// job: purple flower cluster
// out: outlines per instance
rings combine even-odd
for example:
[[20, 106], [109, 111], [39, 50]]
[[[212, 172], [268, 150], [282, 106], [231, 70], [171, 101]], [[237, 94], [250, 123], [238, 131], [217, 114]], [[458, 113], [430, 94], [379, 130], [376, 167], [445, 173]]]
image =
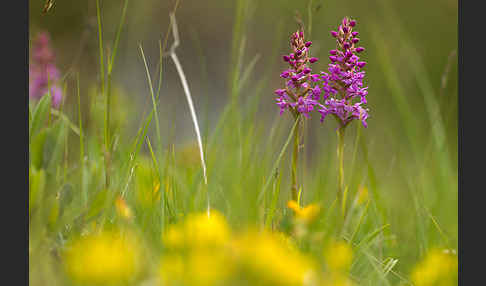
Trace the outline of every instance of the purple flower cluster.
[[309, 48], [312, 44], [310, 41], [305, 41], [303, 29], [291, 34], [290, 42], [293, 52], [288, 55], [283, 55], [283, 60], [289, 64], [289, 68], [283, 71], [279, 76], [286, 80], [285, 88], [274, 90], [278, 97], [276, 100], [277, 104], [280, 108], [280, 115], [287, 109], [290, 109], [294, 115], [300, 113], [307, 117], [317, 104], [321, 94], [321, 90], [317, 83], [321, 80], [319, 74], [313, 74], [310, 65], [319, 60], [314, 57], [310, 57]]
[[44, 32], [40, 32], [37, 36], [33, 44], [32, 51], [32, 60], [29, 69], [29, 97], [35, 99], [39, 99], [48, 92], [48, 86], [50, 86], [50, 90], [52, 101], [52, 105], [57, 108], [60, 104], [62, 97], [62, 91], [59, 85], [60, 74], [54, 62], [55, 60], [55, 56], [50, 46], [50, 39], [48, 34]]
[[[321, 123], [328, 114], [333, 114], [343, 128], [354, 119], [360, 120], [365, 127], [367, 126], [368, 110], [361, 106], [366, 103], [367, 87], [363, 87], [363, 80], [365, 73], [362, 69], [367, 63], [359, 60], [358, 54], [365, 50], [357, 45], [360, 40], [357, 32], [352, 30], [357, 21], [345, 17], [337, 32], [332, 30], [331, 35], [336, 38], [337, 48], [330, 51], [329, 58], [331, 62], [328, 66], [328, 72], [322, 72], [318, 74], [311, 74], [306, 61], [302, 62], [299, 70], [295, 66], [299, 59], [295, 59], [298, 50], [293, 42], [299, 43], [298, 49], [303, 41], [303, 32], [301, 38], [295, 39], [301, 34], [293, 33], [291, 43], [295, 52], [289, 56], [284, 56], [284, 60], [289, 62], [292, 68], [283, 72], [280, 77], [292, 79], [286, 82], [286, 89], [281, 89], [274, 91], [278, 94], [277, 103], [280, 107], [280, 114], [289, 107], [294, 108], [294, 112], [302, 113], [307, 116], [316, 107], [321, 115]], [[293, 94], [290, 88], [303, 88], [303, 92]], [[311, 87], [310, 83], [321, 83]], [[304, 45], [306, 49], [306, 58], [308, 51], [308, 46]], [[301, 84], [301, 75], [305, 76]]]
[[367, 64], [356, 55], [362, 52], [364, 48], [356, 45], [359, 43], [358, 32], [353, 30], [357, 22], [346, 17], [342, 21], [337, 32], [332, 30], [331, 35], [337, 39], [337, 49], [331, 50], [329, 58], [331, 62], [328, 67], [328, 72], [322, 72], [321, 77], [324, 93], [324, 104], [319, 105], [320, 109], [318, 110], [321, 114], [321, 123], [328, 114], [334, 114], [342, 126], [345, 126], [354, 119], [360, 120], [366, 128], [367, 124], [368, 110], [361, 106], [367, 103], [366, 98], [368, 87], [363, 87], [363, 79], [366, 73], [361, 69]]

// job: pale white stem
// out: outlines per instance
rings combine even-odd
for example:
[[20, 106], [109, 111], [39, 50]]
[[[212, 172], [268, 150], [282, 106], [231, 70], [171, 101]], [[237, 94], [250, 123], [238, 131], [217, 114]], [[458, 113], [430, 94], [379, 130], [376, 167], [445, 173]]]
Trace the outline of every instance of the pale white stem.
[[172, 52], [171, 57], [176, 67], [181, 80], [186, 97], [189, 106], [197, 137], [202, 165], [205, 184], [207, 184], [206, 169], [206, 165], [205, 165], [203, 149], [201, 137], [199, 129], [198, 122], [194, 107], [191, 96], [185, 76], [180, 63], [176, 54]]
[[[170, 13], [170, 17], [172, 28], [172, 33], [174, 38], [174, 42], [170, 48], [169, 53], [175, 65], [183, 87], [189, 107], [197, 138], [200, 154], [201, 162], [203, 170], [203, 175], [205, 184], [207, 187], [207, 180], [206, 167], [201, 137], [198, 122], [191, 95], [186, 78], [181, 65], [177, 56], [175, 50], [179, 44], [179, 38], [177, 26], [175, 17], [174, 13]], [[209, 217], [210, 208], [209, 199], [209, 193], [207, 196], [207, 212]]]

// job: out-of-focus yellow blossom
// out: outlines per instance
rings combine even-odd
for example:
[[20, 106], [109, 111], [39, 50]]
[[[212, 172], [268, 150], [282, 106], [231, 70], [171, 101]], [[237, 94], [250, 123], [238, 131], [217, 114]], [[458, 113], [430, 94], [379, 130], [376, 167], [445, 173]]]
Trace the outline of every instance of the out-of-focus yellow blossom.
[[158, 194], [158, 193], [160, 189], [160, 182], [156, 181], [155, 180], [153, 190], [154, 194]]
[[160, 267], [159, 272], [162, 285], [178, 284], [183, 282], [184, 275], [186, 274], [185, 269], [185, 263], [184, 258], [180, 255], [173, 254], [171, 255], [165, 255], [160, 263]]
[[228, 253], [221, 251], [214, 251], [207, 249], [199, 249], [186, 253], [185, 255], [179, 254], [170, 254], [163, 257], [160, 267], [160, 277], [163, 285], [176, 285], [181, 284], [186, 285], [205, 286], [221, 284], [226, 279], [232, 275], [234, 269], [232, 261]]
[[118, 215], [126, 219], [131, 219], [133, 216], [132, 212], [130, 208], [126, 203], [124, 199], [120, 197], [117, 197], [117, 199], [115, 201], [116, 210]]
[[352, 247], [347, 243], [343, 241], [331, 241], [325, 250], [324, 256], [326, 263], [331, 271], [344, 272], [348, 271], [351, 265], [353, 257]]
[[223, 281], [232, 274], [233, 268], [233, 260], [230, 255], [228, 245], [231, 241], [231, 236], [230, 229], [224, 217], [219, 212], [212, 210], [209, 215], [205, 212], [201, 213], [189, 214], [185, 219], [170, 227], [163, 236], [164, 245], [168, 248], [169, 253], [162, 258], [160, 269], [160, 275], [163, 285], [199, 285], [204, 286], [215, 285]]
[[188, 270], [190, 275], [188, 275], [189, 281], [188, 285], [214, 285], [218, 282], [223, 281], [233, 273], [233, 265], [231, 260], [225, 251], [216, 251], [206, 250], [202, 251], [198, 250], [191, 253], [188, 260]]
[[186, 219], [176, 224], [171, 226], [163, 236], [163, 241], [166, 246], [170, 248], [195, 247], [203, 247], [220, 246], [228, 243], [231, 235], [229, 227], [224, 217], [219, 212], [212, 210], [209, 216], [206, 212], [193, 214], [189, 214]]
[[316, 218], [320, 211], [320, 209], [319, 205], [315, 204], [310, 204], [304, 207], [300, 207], [298, 204], [295, 200], [289, 200], [287, 204], [288, 207], [293, 210], [295, 214], [297, 219], [305, 223], [309, 223], [313, 221]]
[[272, 234], [277, 239], [286, 247], [292, 251], [298, 251], [298, 249], [293, 238], [282, 232], [277, 231], [273, 231]]
[[457, 285], [457, 281], [458, 263], [457, 256], [449, 252], [438, 250], [440, 249], [434, 249], [429, 251], [423, 260], [416, 265], [411, 275], [414, 285], [419, 286], [434, 286], [438, 285], [442, 286]]
[[333, 272], [329, 274], [328, 274], [321, 285], [322, 286], [351, 286], [355, 285], [352, 281], [352, 280], [347, 277], [345, 273], [337, 272]]
[[305, 281], [312, 280], [314, 273], [314, 266], [311, 260], [288, 245], [282, 239], [282, 237], [268, 232], [258, 232], [254, 230], [250, 230], [237, 238], [234, 243], [234, 249], [238, 261], [245, 271], [249, 272], [256, 279], [269, 285], [303, 285]]
[[141, 268], [140, 261], [140, 250], [139, 245], [131, 235], [126, 235], [122, 237], [120, 233], [109, 231], [98, 234], [93, 234], [82, 237], [70, 242], [64, 254], [64, 264], [66, 272], [71, 279], [77, 283], [84, 285], [119, 285], [130, 281], [136, 278]]
[[363, 186], [358, 189], [358, 195], [357, 202], [358, 204], [362, 204], [366, 202], [367, 201], [369, 197], [368, 192], [368, 188], [365, 186]]

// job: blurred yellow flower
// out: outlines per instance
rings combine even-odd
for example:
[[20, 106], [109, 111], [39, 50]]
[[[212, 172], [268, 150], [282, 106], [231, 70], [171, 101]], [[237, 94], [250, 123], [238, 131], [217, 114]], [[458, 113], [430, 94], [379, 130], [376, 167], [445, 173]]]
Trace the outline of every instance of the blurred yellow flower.
[[64, 265], [67, 273], [76, 283], [87, 285], [117, 285], [130, 281], [136, 277], [140, 270], [140, 249], [133, 237], [129, 235], [123, 236], [119, 233], [109, 231], [98, 234], [93, 234], [82, 237], [70, 242], [67, 249], [64, 253]]
[[449, 252], [438, 250], [440, 249], [434, 249], [429, 251], [423, 260], [417, 264], [412, 272], [411, 277], [415, 286], [433, 286], [438, 285], [442, 286], [457, 285], [457, 281], [458, 263], [457, 256]]
[[207, 212], [193, 214], [189, 214], [186, 219], [176, 224], [171, 226], [163, 236], [164, 245], [170, 248], [193, 247], [201, 247], [220, 246], [227, 243], [231, 236], [229, 227], [223, 215], [213, 209], [208, 217]]
[[183, 278], [185, 274], [185, 263], [184, 258], [180, 255], [165, 255], [160, 263], [160, 267], [159, 272], [161, 281], [163, 285], [174, 283], [173, 284], [181, 283]]
[[362, 204], [366, 202], [368, 199], [369, 198], [368, 189], [366, 186], [363, 186], [358, 189], [358, 195], [357, 202], [358, 204]]
[[126, 203], [124, 199], [119, 196], [115, 201], [115, 205], [116, 209], [118, 215], [126, 219], [131, 219], [133, 216], [132, 212], [130, 208]]
[[327, 276], [321, 285], [324, 286], [353, 286], [354, 284], [346, 275], [345, 273], [337, 272], [333, 272], [328, 276]]
[[310, 204], [302, 208], [298, 204], [295, 200], [289, 200], [287, 204], [288, 207], [293, 210], [295, 214], [297, 219], [305, 223], [309, 223], [313, 221], [316, 218], [320, 211], [320, 209], [319, 205], [315, 204]]
[[337, 271], [344, 272], [348, 271], [352, 263], [353, 255], [352, 249], [350, 245], [343, 241], [331, 241], [328, 245], [325, 250], [324, 256], [326, 263], [331, 271]]
[[170, 254], [163, 257], [160, 267], [160, 276], [162, 284], [167, 285], [179, 285], [177, 284], [189, 285], [206, 286], [219, 284], [232, 275], [234, 268], [231, 258], [223, 251], [214, 251], [207, 249], [200, 249], [187, 252], [185, 256], [181, 254]]
[[238, 261], [244, 270], [248, 271], [256, 279], [269, 285], [303, 285], [305, 281], [311, 279], [314, 275], [314, 266], [311, 260], [288, 245], [288, 241], [282, 240], [282, 236], [267, 232], [259, 232], [255, 230], [251, 230], [238, 237], [235, 241], [234, 248]]
[[160, 269], [160, 277], [164, 285], [196, 285], [205, 286], [214, 285], [223, 281], [232, 274], [234, 264], [227, 247], [231, 240], [231, 236], [230, 229], [224, 217], [219, 212], [212, 210], [209, 216], [206, 212], [190, 214], [182, 221], [174, 225], [170, 226], [163, 236], [164, 245], [168, 248], [169, 253], [162, 258]]

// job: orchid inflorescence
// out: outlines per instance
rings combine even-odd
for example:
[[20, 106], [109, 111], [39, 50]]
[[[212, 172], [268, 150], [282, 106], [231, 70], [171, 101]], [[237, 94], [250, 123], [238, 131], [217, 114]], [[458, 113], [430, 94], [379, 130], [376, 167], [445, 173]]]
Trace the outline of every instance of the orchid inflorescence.
[[291, 109], [295, 115], [300, 113], [309, 118], [309, 114], [313, 109], [320, 97], [321, 92], [320, 88], [317, 84], [320, 80], [319, 74], [312, 74], [312, 70], [309, 65], [319, 60], [309, 55], [309, 48], [312, 43], [304, 40], [304, 33], [302, 29], [291, 35], [291, 46], [294, 52], [283, 56], [283, 60], [289, 64], [290, 68], [283, 71], [279, 76], [287, 81], [285, 89], [278, 89], [274, 92], [278, 95], [277, 103], [280, 107], [280, 115], [287, 109]]
[[360, 40], [357, 31], [353, 31], [357, 21], [345, 17], [337, 31], [331, 31], [331, 35], [336, 39], [337, 45], [336, 49], [331, 50], [329, 58], [331, 62], [328, 66], [328, 72], [313, 73], [308, 64], [316, 62], [318, 58], [310, 58], [309, 53], [310, 41], [304, 41], [304, 34], [302, 30], [293, 33], [290, 40], [293, 53], [283, 56], [284, 61], [289, 63], [290, 69], [284, 70], [279, 77], [286, 79], [286, 85], [284, 89], [278, 89], [274, 92], [279, 96], [276, 100], [281, 114], [287, 109], [291, 110], [294, 115], [302, 114], [307, 117], [315, 108], [321, 115], [321, 122], [330, 114], [334, 115], [341, 127], [345, 127], [354, 119], [360, 120], [365, 127], [367, 127], [368, 110], [361, 106], [366, 103], [367, 87], [363, 87], [363, 79], [366, 73], [362, 70], [366, 63], [360, 60], [358, 54], [364, 51], [363, 47], [357, 45]]
[[29, 98], [39, 99], [47, 93], [50, 86], [50, 92], [52, 99], [52, 105], [55, 107], [59, 107], [62, 97], [62, 91], [59, 85], [60, 75], [59, 71], [55, 64], [55, 55], [50, 46], [50, 40], [49, 35], [45, 32], [38, 33], [38, 35], [33, 44], [32, 51], [32, 61], [29, 66]]

